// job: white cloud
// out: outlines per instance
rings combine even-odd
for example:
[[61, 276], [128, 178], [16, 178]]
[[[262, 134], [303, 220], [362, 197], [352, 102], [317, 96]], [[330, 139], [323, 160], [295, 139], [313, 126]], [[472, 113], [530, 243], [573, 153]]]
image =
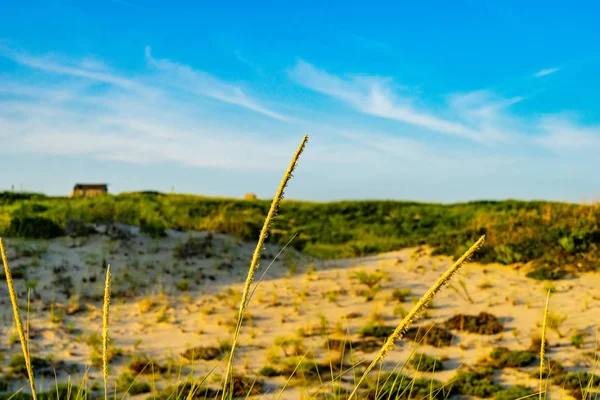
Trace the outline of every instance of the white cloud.
[[[142, 164], [169, 162], [191, 166], [213, 167], [225, 169], [269, 169], [276, 165], [286, 165], [289, 151], [294, 149], [296, 136], [278, 136], [263, 140], [267, 135], [252, 128], [251, 122], [260, 119], [273, 121], [280, 129], [283, 116], [266, 108], [238, 87], [187, 67], [164, 60], [148, 59], [153, 65], [152, 71], [135, 77], [125, 77], [95, 58], [79, 60], [64, 59], [54, 55], [39, 57], [0, 46], [0, 53], [23, 66], [35, 69], [39, 72], [19, 79], [6, 74], [0, 80], [0, 151], [80, 156]], [[210, 98], [259, 113], [253, 115], [240, 114], [248, 124], [240, 125], [234, 116], [223, 117], [222, 108]]]
[[176, 63], [166, 59], [156, 59], [152, 56], [150, 47], [146, 47], [145, 54], [150, 65], [157, 69], [159, 73], [164, 74], [165, 78], [163, 84], [182, 91], [197, 95], [207, 96], [224, 102], [241, 106], [265, 115], [282, 121], [286, 121], [287, 117], [265, 107], [250, 97], [238, 86], [219, 80], [205, 72], [195, 70], [188, 66]]
[[[162, 78], [162, 85], [181, 91], [214, 99], [227, 103], [239, 106], [279, 120], [285, 121], [286, 117], [264, 106], [243, 91], [241, 87], [223, 81], [205, 72], [194, 70], [187, 66], [176, 63], [166, 59], [154, 59], [151, 54], [149, 46], [145, 51], [149, 64], [155, 68], [159, 75], [151, 77], [149, 81], [154, 82], [158, 78]], [[62, 59], [54, 55], [34, 56], [22, 51], [16, 51], [0, 43], [0, 56], [5, 56], [24, 66], [51, 73], [70, 76], [103, 83], [134, 91], [146, 96], [157, 96], [157, 90], [149, 85], [144, 84], [141, 80], [122, 76], [111, 71], [106, 65], [95, 59], [90, 57], [79, 60]]]
[[555, 116], [548, 116], [541, 118], [538, 122], [539, 130], [544, 133], [535, 139], [536, 143], [544, 147], [557, 153], [566, 154], [570, 154], [574, 153], [580, 155], [585, 154], [593, 156], [600, 154], [600, 126], [582, 126], [576, 122], [574, 118], [566, 115], [559, 115]]
[[[508, 100], [496, 99], [484, 91], [451, 96], [449, 104], [440, 112], [433, 112], [422, 106], [414, 98], [394, 92], [391, 80], [379, 77], [354, 76], [347, 79], [343, 79], [316, 68], [310, 64], [300, 60], [289, 72], [291, 77], [301, 85], [340, 100], [363, 113], [397, 121], [433, 132], [461, 137], [480, 142], [503, 141], [510, 134], [494, 127], [492, 122], [501, 118], [505, 109], [519, 100], [518, 98]], [[476, 97], [480, 100], [484, 98], [485, 104], [468, 100]]]
[[534, 74], [534, 77], [541, 77], [546, 76], [557, 72], [561, 69], [559, 68], [546, 68], [548, 69], [543, 69]]

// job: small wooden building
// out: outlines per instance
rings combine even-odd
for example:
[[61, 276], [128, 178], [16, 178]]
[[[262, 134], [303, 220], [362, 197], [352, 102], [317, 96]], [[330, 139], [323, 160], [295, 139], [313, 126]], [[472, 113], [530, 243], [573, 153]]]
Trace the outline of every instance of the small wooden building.
[[74, 187], [72, 192], [70, 196], [72, 197], [76, 196], [80, 196], [93, 197], [101, 195], [108, 193], [108, 184], [85, 184], [77, 183]]

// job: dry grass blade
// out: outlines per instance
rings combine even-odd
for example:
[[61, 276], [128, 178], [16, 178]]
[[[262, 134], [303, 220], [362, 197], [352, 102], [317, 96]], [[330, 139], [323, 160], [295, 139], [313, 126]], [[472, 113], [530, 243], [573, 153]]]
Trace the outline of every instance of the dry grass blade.
[[29, 354], [29, 349], [19, 311], [15, 290], [2, 239], [0, 237], [0, 250], [3, 264], [11, 302], [18, 333], [20, 340], [30, 384], [33, 400], [37, 400], [34, 377]]
[[102, 345], [103, 349], [102, 355], [103, 365], [104, 398], [107, 400], [108, 396], [108, 341], [109, 319], [110, 290], [110, 280], [111, 276], [110, 271], [110, 266], [111, 265], [107, 266], [105, 286], [104, 296], [103, 313]]
[[356, 396], [358, 389], [366, 377], [377, 364], [384, 359], [388, 352], [393, 348], [396, 341], [401, 339], [407, 329], [411, 326], [413, 322], [426, 307], [431, 300], [435, 297], [443, 285], [447, 283], [467, 259], [471, 257], [477, 249], [483, 245], [485, 236], [482, 236], [468, 251], [453, 264], [423, 296], [415, 305], [390, 336], [389, 336], [377, 355], [365, 371], [347, 400], [351, 400]]
[[228, 363], [223, 382], [223, 398], [225, 398], [227, 390], [226, 389], [232, 371], [233, 365], [234, 354], [245, 312], [246, 312], [251, 286], [253, 282], [255, 273], [259, 266], [259, 259], [272, 221], [277, 212], [280, 203], [283, 198], [284, 191], [293, 174], [293, 172], [308, 140], [308, 135], [305, 135], [296, 151], [285, 173], [274, 197], [272, 201], [271, 206], [264, 223], [250, 264], [248, 274], [244, 286], [239, 308], [237, 325], [236, 326]]
[[549, 306], [549, 300], [551, 291], [548, 290], [546, 302], [544, 312], [543, 319], [541, 340], [540, 351], [540, 375], [539, 400], [542, 400], [542, 395], [545, 391], [543, 381], [544, 358], [545, 348], [547, 319]]

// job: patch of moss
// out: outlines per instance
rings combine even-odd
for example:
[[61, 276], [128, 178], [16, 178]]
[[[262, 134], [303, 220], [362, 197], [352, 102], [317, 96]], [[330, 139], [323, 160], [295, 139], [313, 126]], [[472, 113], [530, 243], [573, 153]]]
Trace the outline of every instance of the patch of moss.
[[477, 315], [472, 315], [458, 314], [447, 320], [444, 324], [447, 328], [472, 333], [487, 335], [497, 334], [503, 331], [504, 327], [500, 322], [498, 318], [492, 314], [486, 312], [482, 312]]

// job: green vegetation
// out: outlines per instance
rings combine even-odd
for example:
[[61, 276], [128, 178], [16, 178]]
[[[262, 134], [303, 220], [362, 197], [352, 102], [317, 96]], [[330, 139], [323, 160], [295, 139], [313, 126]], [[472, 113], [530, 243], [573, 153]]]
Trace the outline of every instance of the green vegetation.
[[493, 370], [490, 368], [481, 368], [483, 369], [460, 371], [455, 377], [450, 385], [452, 390], [463, 395], [474, 396], [481, 398], [488, 398], [501, 391], [502, 387], [493, 381]]
[[447, 399], [450, 392], [448, 388], [446, 388], [442, 382], [436, 380], [423, 378], [412, 378], [399, 373], [391, 373], [376, 379], [369, 381], [369, 386], [370, 390], [368, 393], [368, 399]]
[[537, 356], [536, 353], [530, 351], [510, 350], [505, 347], [497, 347], [489, 354], [489, 364], [495, 368], [515, 368], [527, 366], [533, 363]]
[[414, 370], [422, 372], [434, 372], [444, 370], [444, 364], [440, 359], [420, 353], [416, 353], [409, 360], [409, 364]]
[[[594, 270], [600, 263], [600, 206], [539, 202], [510, 201], [482, 201], [448, 205], [393, 201], [350, 201], [327, 203], [283, 201], [268, 240], [282, 244], [286, 243], [298, 232], [291, 245], [306, 254], [327, 259], [359, 256], [422, 244], [431, 245], [437, 254], [458, 255], [464, 252], [466, 244], [474, 242], [480, 235], [486, 234], [486, 246], [474, 255], [473, 259], [480, 262], [523, 263], [532, 261], [536, 269], [529, 276], [535, 279], [561, 279], [567, 269]], [[110, 195], [91, 198], [48, 197], [31, 194], [0, 193], [0, 234], [5, 236], [34, 237], [53, 237], [60, 234], [70, 219], [92, 222], [119, 222], [141, 226], [151, 234], [161, 236], [164, 228], [187, 230], [210, 230], [231, 234], [246, 240], [255, 240], [269, 207], [269, 201], [210, 198], [186, 195], [169, 195], [157, 193], [132, 193], [115, 196]]]
[[404, 337], [408, 339], [424, 345], [429, 345], [437, 347], [451, 346], [455, 336], [447, 329], [433, 325], [424, 327], [412, 327], [408, 329]]
[[495, 394], [494, 399], [497, 400], [511, 400], [520, 399], [531, 395], [536, 392], [526, 386], [520, 385], [516, 385], [504, 390], [500, 391]]
[[504, 327], [500, 322], [497, 317], [489, 313], [483, 312], [477, 315], [470, 315], [458, 314], [447, 320], [444, 325], [448, 328], [466, 332], [487, 335], [497, 334], [503, 331]]

